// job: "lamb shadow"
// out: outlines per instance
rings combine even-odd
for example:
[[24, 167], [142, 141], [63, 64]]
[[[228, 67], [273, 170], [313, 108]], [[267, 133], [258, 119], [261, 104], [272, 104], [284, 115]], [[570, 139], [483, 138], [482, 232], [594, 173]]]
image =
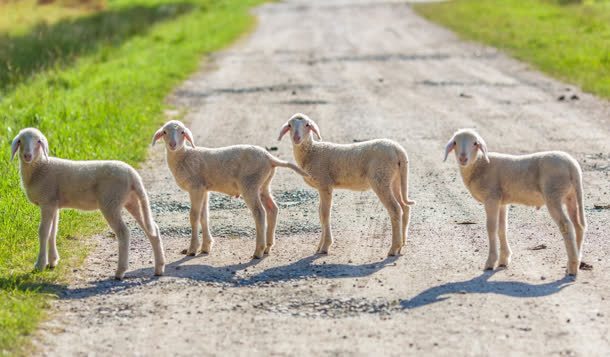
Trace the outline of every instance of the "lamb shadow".
[[[269, 268], [257, 274], [245, 277], [238, 277], [237, 272], [246, 270], [269, 258], [253, 259], [248, 262], [216, 267], [205, 264], [182, 264], [198, 257], [185, 257], [166, 266], [165, 276], [174, 277], [206, 282], [226, 283], [235, 286], [246, 286], [260, 284], [312, 278], [339, 278], [362, 277], [370, 275], [380, 270], [389, 264], [393, 263], [399, 257], [389, 257], [382, 261], [364, 264], [315, 264], [313, 263], [323, 255], [311, 255], [289, 264]], [[129, 275], [152, 275], [152, 268], [144, 268]]]
[[325, 278], [329, 279], [346, 278], [353, 278], [369, 276], [379, 271], [388, 265], [395, 262], [400, 257], [388, 257], [381, 261], [363, 264], [344, 264], [338, 263], [324, 264], [312, 264], [323, 255], [313, 255], [301, 259], [291, 264], [269, 268], [255, 275], [237, 282], [240, 285], [251, 285], [270, 282], [279, 282], [293, 280], [299, 280], [313, 278]]
[[152, 273], [147, 278], [138, 278], [128, 277], [122, 280], [117, 280], [111, 277], [96, 281], [91, 286], [73, 288], [67, 287], [58, 292], [57, 294], [60, 299], [67, 300], [82, 299], [98, 295], [105, 295], [117, 293], [150, 283], [158, 279], [160, 277], [153, 276]]
[[370, 275], [380, 270], [386, 266], [396, 261], [399, 257], [389, 257], [382, 261], [364, 264], [313, 264], [321, 255], [309, 256], [287, 265], [269, 268], [255, 275], [242, 278], [236, 276], [238, 271], [243, 271], [260, 263], [264, 259], [253, 259], [247, 262], [216, 267], [205, 264], [183, 264], [194, 259], [200, 259], [202, 256], [187, 256], [167, 265], [164, 277], [154, 277], [152, 268], [144, 268], [128, 272], [125, 279], [120, 281], [110, 278], [97, 281], [86, 287], [60, 289], [58, 296], [62, 299], [81, 299], [97, 295], [112, 294], [157, 282], [162, 282], [168, 278], [174, 278], [187, 279], [202, 282], [225, 284], [231, 286], [247, 286], [277, 282], [314, 278], [339, 278], [362, 277]]
[[214, 267], [207, 265], [182, 265], [184, 263], [202, 256], [185, 256], [176, 261], [166, 265], [165, 273], [163, 277], [154, 276], [154, 272], [152, 267], [139, 269], [128, 272], [123, 280], [117, 280], [111, 277], [93, 282], [89, 286], [73, 288], [66, 287], [58, 290], [58, 296], [62, 299], [81, 299], [97, 295], [101, 295], [112, 294], [149, 284], [162, 281], [161, 278], [168, 277], [189, 279], [208, 282], [221, 282], [229, 283], [233, 281], [235, 272], [257, 264], [262, 260], [250, 260], [249, 262], [230, 265], [219, 267]]
[[[263, 261], [266, 257], [262, 259], [252, 259], [246, 262], [221, 266], [213, 266], [205, 264], [194, 264], [182, 265], [187, 261], [201, 258], [201, 256], [194, 257], [188, 256], [167, 265], [166, 268], [165, 276], [179, 278], [188, 279], [205, 282], [210, 282], [234, 284], [240, 280], [236, 278], [237, 271], [245, 270], [258, 264]], [[152, 269], [143, 269], [152, 273]]]
[[426, 290], [422, 292], [410, 299], [401, 301], [400, 304], [403, 309], [413, 309], [443, 301], [449, 299], [449, 294], [468, 294], [472, 293], [481, 294], [496, 294], [520, 298], [532, 298], [548, 296], [559, 292], [575, 280], [567, 276], [561, 279], [551, 282], [540, 284], [532, 284], [520, 282], [508, 281], [488, 281], [497, 271], [485, 271], [482, 275], [466, 281], [455, 282], [443, 284]]
[[[201, 257], [185, 257], [166, 266], [165, 276], [188, 279], [206, 282], [213, 282], [230, 284], [234, 286], [246, 286], [270, 282], [268, 283], [313, 278], [339, 278], [362, 277], [370, 275], [380, 270], [386, 266], [396, 261], [399, 257], [389, 257], [381, 261], [363, 264], [313, 264], [323, 255], [311, 255], [289, 264], [269, 268], [257, 274], [245, 277], [238, 277], [237, 272], [246, 270], [269, 258], [253, 259], [247, 262], [223, 266], [213, 266], [205, 264], [183, 264], [184, 262]], [[152, 268], [144, 268], [127, 274], [131, 276], [141, 276], [152, 275]]]

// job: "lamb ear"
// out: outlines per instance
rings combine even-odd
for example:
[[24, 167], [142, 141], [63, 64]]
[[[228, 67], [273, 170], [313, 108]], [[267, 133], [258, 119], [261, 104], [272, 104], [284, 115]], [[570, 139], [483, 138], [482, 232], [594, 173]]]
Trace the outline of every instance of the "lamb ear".
[[320, 133], [320, 132], [319, 128], [315, 122], [309, 119], [308, 122], [310, 125], [310, 130], [317, 136], [319, 140], [322, 140]]
[[45, 136], [42, 138], [41, 139], [41, 144], [40, 144], [44, 155], [48, 163], [49, 159], [49, 153], [48, 142]]
[[193, 148], [195, 148], [195, 146], [192, 133], [188, 128], [184, 128], [184, 134], [183, 134], [186, 140], [190, 143]]
[[279, 134], [278, 141], [281, 141], [282, 137], [290, 130], [290, 126], [289, 122], [286, 122], [282, 127]]
[[477, 148], [481, 151], [486, 162], [489, 163], [490, 161], [489, 157], [488, 156], [488, 150], [485, 141], [481, 138], [479, 136], [477, 144]]
[[164, 127], [162, 127], [154, 134], [153, 139], [151, 145], [154, 145], [159, 139], [165, 135], [164, 131]]
[[455, 147], [456, 146], [454, 137], [452, 137], [446, 145], [445, 148], [444, 163], [447, 159], [449, 154]]
[[14, 139], [12, 142], [11, 147], [11, 162], [14, 158], [14, 157], [20, 146], [20, 135], [18, 134]]

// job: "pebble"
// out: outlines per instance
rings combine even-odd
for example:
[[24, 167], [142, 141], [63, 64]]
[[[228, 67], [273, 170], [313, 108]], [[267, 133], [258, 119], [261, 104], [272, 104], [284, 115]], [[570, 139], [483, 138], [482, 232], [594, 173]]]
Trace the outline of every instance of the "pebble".
[[364, 298], [343, 298], [339, 299], [333, 298], [322, 299], [324, 300], [310, 301], [306, 301], [294, 299], [285, 304], [277, 304], [277, 302], [261, 302], [253, 304], [254, 308], [276, 313], [286, 313], [293, 316], [302, 317], [340, 318], [356, 316], [362, 314], [373, 314], [383, 316], [388, 316], [396, 312], [403, 311], [398, 301], [390, 301], [380, 298], [371, 300]]

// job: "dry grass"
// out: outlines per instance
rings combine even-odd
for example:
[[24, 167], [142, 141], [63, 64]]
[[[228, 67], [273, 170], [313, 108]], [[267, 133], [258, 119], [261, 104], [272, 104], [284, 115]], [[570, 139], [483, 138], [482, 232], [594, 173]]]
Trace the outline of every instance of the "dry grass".
[[0, 0], [0, 33], [11, 34], [15, 35], [24, 33], [36, 25], [43, 23], [49, 25], [65, 19], [74, 18], [105, 9], [107, 4], [105, 0]]

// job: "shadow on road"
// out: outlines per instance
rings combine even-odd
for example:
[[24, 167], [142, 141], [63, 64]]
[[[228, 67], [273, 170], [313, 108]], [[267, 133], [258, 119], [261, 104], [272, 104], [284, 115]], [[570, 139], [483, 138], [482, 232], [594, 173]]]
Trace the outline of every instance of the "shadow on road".
[[340, 264], [336, 263], [326, 264], [312, 264], [322, 255], [313, 255], [301, 259], [293, 263], [287, 265], [269, 268], [253, 276], [238, 282], [239, 285], [249, 285], [264, 282], [278, 282], [290, 280], [295, 280], [311, 278], [354, 278], [368, 276], [382, 269], [386, 266], [396, 261], [399, 257], [388, 257], [382, 261], [363, 264]]
[[488, 281], [497, 271], [485, 271], [482, 275], [466, 281], [455, 282], [443, 284], [423, 291], [409, 300], [401, 300], [400, 305], [405, 309], [413, 309], [439, 302], [449, 299], [449, 294], [496, 294], [520, 298], [531, 298], [547, 296], [557, 293], [574, 281], [573, 278], [567, 277], [551, 282], [540, 284], [532, 284], [520, 282], [508, 281]]
[[114, 293], [157, 282], [161, 282], [168, 278], [179, 278], [203, 282], [227, 284], [235, 287], [313, 278], [329, 278], [327, 279], [362, 277], [370, 275], [382, 269], [386, 266], [396, 261], [399, 257], [389, 257], [382, 261], [363, 264], [313, 264], [322, 255], [313, 255], [301, 259], [291, 264], [269, 268], [253, 275], [241, 277], [236, 274], [241, 271], [246, 272], [248, 268], [255, 266], [264, 260], [254, 259], [244, 263], [234, 264], [223, 266], [214, 266], [203, 264], [183, 264], [199, 257], [186, 256], [167, 265], [164, 277], [154, 277], [152, 268], [146, 268], [128, 272], [126, 279], [119, 281], [110, 278], [98, 281], [87, 287], [70, 289], [64, 289], [59, 294], [61, 299], [82, 299], [90, 296]]
[[[205, 264], [184, 264], [192, 260], [201, 258], [201, 256], [186, 256], [167, 265], [164, 277], [154, 277], [152, 268], [146, 268], [128, 272], [126, 280], [118, 281], [111, 278], [98, 281], [87, 287], [58, 289], [60, 298], [65, 299], [80, 299], [96, 295], [110, 294], [150, 284], [163, 283], [171, 283], [179, 280], [221, 284], [234, 287], [260, 285], [282, 282], [320, 278], [333, 279], [365, 277], [373, 274], [396, 261], [399, 257], [389, 257], [381, 261], [362, 264], [343, 264], [339, 263], [315, 264], [320, 255], [311, 255], [289, 264], [270, 268], [248, 276], [247, 270], [264, 261], [255, 259], [242, 263], [220, 266], [213, 266]], [[413, 309], [443, 301], [450, 298], [451, 294], [496, 294], [520, 298], [532, 298], [548, 296], [559, 292], [573, 282], [573, 278], [567, 277], [547, 283], [539, 284], [511, 281], [489, 281], [496, 271], [487, 271], [471, 280], [447, 283], [424, 290], [412, 298], [400, 301], [400, 306], [404, 309]]]
[[[368, 276], [380, 270], [386, 266], [396, 261], [399, 257], [389, 257], [382, 261], [363, 264], [346, 264], [332, 263], [315, 264], [313, 263], [323, 255], [311, 255], [289, 264], [280, 266], [272, 267], [255, 274], [242, 277], [236, 276], [239, 271], [247, 272], [247, 269], [260, 263], [264, 260], [254, 259], [244, 263], [221, 266], [214, 266], [203, 264], [182, 264], [198, 257], [186, 257], [167, 265], [165, 276], [189, 279], [198, 281], [228, 283], [237, 286], [244, 286], [267, 283], [314, 278], [351, 278]], [[130, 273], [134, 275], [152, 274], [151, 267]]]

